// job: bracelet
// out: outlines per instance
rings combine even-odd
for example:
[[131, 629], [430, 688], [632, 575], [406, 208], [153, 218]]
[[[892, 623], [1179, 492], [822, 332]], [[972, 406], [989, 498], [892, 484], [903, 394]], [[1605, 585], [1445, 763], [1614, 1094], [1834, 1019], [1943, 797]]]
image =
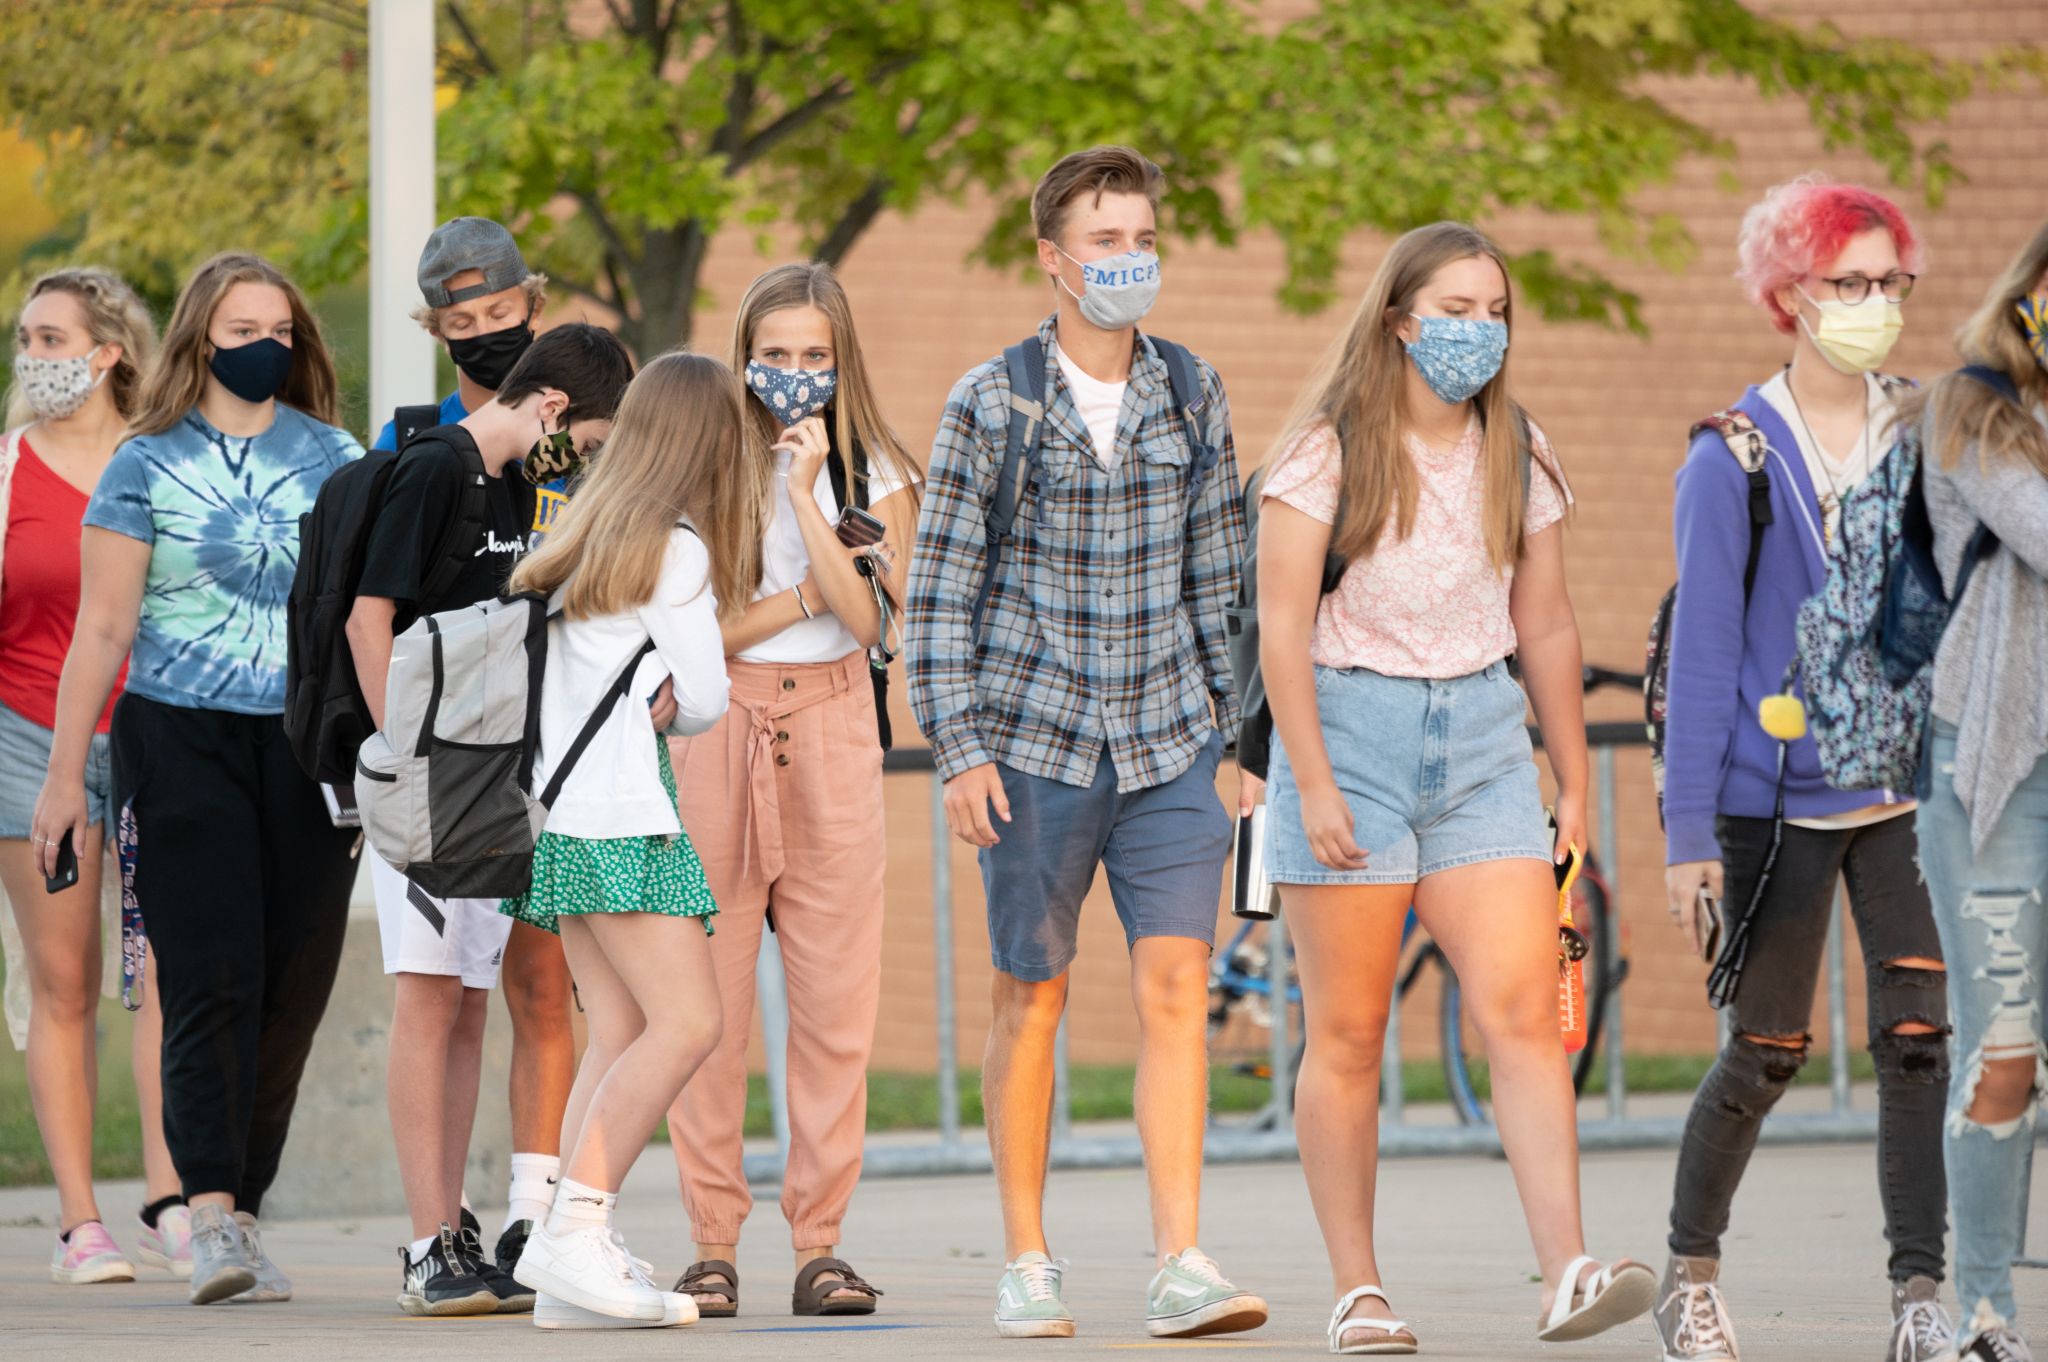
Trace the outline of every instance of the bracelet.
[[809, 620], [815, 618], [814, 614], [805, 599], [801, 591], [800, 585], [793, 585], [791, 589], [796, 598], [805, 619]]

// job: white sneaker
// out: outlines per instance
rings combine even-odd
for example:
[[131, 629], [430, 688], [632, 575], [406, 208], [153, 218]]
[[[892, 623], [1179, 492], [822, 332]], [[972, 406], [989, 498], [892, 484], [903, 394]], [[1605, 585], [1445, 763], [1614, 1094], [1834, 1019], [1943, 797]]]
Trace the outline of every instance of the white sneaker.
[[624, 1319], [587, 1310], [545, 1293], [538, 1294], [534, 1311], [534, 1321], [537, 1327], [550, 1330], [583, 1330], [673, 1327], [695, 1323], [698, 1316], [694, 1299], [686, 1294], [664, 1292], [665, 1314], [661, 1320]]
[[542, 1226], [528, 1240], [512, 1275], [519, 1283], [567, 1303], [615, 1319], [662, 1323], [669, 1312], [663, 1293], [643, 1282], [621, 1240], [606, 1226], [600, 1223], [557, 1234]]

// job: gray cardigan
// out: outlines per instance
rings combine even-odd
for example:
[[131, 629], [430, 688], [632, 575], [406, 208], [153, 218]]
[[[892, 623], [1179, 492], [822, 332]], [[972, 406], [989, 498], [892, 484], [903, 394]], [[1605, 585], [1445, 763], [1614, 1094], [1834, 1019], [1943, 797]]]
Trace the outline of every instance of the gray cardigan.
[[[1981, 851], [2012, 793], [2048, 752], [2048, 478], [2026, 463], [2006, 460], [1987, 467], [1973, 445], [1949, 468], [1929, 453], [1922, 482], [1935, 534], [1935, 554], [1946, 585], [1952, 590], [1965, 547], [1980, 521], [2001, 541], [1997, 550], [1979, 564], [1949, 624], [1936, 657], [1932, 713], [1958, 729], [1954, 789], [1970, 817], [1973, 851]], [[1930, 428], [1924, 448], [1939, 447]]]

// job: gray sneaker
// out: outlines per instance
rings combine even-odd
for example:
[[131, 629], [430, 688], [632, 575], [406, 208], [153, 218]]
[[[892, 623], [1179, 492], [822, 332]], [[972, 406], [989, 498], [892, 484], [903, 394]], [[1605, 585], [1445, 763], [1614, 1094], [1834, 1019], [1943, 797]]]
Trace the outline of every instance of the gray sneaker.
[[999, 1283], [995, 1319], [997, 1334], [1005, 1338], [1064, 1338], [1074, 1336], [1075, 1323], [1061, 1296], [1065, 1260], [1053, 1260], [1040, 1251], [1028, 1251], [1007, 1265]]
[[193, 1267], [190, 1283], [189, 1301], [197, 1305], [206, 1305], [236, 1296], [257, 1284], [257, 1274], [239, 1227], [218, 1204], [193, 1208], [191, 1250]]
[[1663, 1362], [1740, 1362], [1733, 1328], [1717, 1283], [1719, 1263], [1714, 1259], [1673, 1255], [1668, 1262], [1653, 1315], [1663, 1346]]
[[1147, 1331], [1154, 1337], [1195, 1337], [1254, 1329], [1265, 1323], [1269, 1312], [1265, 1301], [1225, 1280], [1215, 1262], [1193, 1246], [1179, 1255], [1170, 1255], [1148, 1287]]
[[1965, 1362], [2034, 1362], [2033, 1354], [2022, 1336], [1991, 1308], [1988, 1301], [1981, 1301], [1969, 1324], [1970, 1340], [1960, 1353]]
[[232, 1298], [239, 1303], [273, 1303], [289, 1301], [292, 1297], [293, 1283], [265, 1254], [255, 1216], [238, 1210], [233, 1218], [242, 1235], [247, 1256], [255, 1272], [254, 1285]]
[[1894, 1323], [1891, 1345], [1886, 1355], [1890, 1362], [1958, 1362], [1957, 1339], [1954, 1323], [1938, 1302], [1938, 1284], [1933, 1278], [1918, 1276], [1892, 1285], [1892, 1308]]

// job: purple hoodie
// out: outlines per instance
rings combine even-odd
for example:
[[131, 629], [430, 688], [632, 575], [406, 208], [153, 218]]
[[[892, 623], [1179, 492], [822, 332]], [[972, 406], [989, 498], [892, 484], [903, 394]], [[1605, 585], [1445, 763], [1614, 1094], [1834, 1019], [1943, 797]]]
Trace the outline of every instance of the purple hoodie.
[[[1780, 691], [1795, 650], [1795, 621], [1800, 604], [1823, 588], [1826, 570], [1819, 503], [1796, 438], [1774, 407], [1752, 385], [1735, 406], [1753, 419], [1765, 437], [1773, 523], [1760, 529], [1763, 541], [1754, 588], [1745, 610], [1742, 581], [1750, 535], [1747, 476], [1718, 433], [1705, 430], [1694, 439], [1676, 480], [1674, 527], [1680, 587], [1673, 615], [1667, 703], [1665, 819], [1668, 864], [1722, 859], [1715, 821], [1718, 814], [1764, 818], [1773, 815], [1779, 742], [1763, 731], [1757, 717], [1759, 701]], [[1884, 797], [1869, 791], [1843, 792], [1827, 785], [1810, 736], [1790, 744], [1784, 784], [1788, 818], [1822, 817], [1867, 807]]]

